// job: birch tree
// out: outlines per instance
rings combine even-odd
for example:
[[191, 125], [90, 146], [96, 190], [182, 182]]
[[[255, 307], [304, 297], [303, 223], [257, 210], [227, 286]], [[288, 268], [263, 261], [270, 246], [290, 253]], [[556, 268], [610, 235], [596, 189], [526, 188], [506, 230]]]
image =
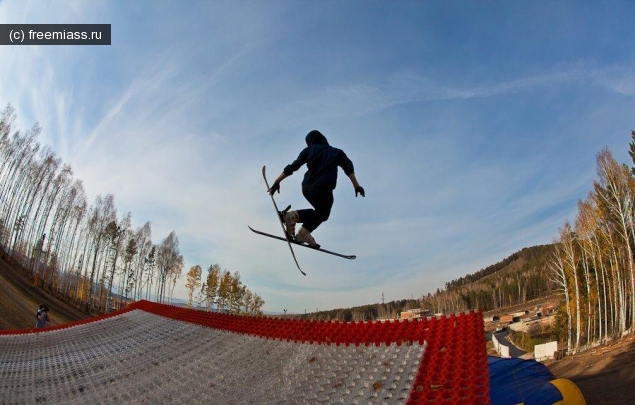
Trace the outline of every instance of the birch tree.
[[166, 283], [172, 274], [173, 274], [178, 270], [179, 272], [183, 262], [183, 258], [180, 254], [179, 249], [179, 240], [174, 231], [172, 231], [162, 242], [158, 247], [156, 262], [159, 273], [157, 296], [160, 303], [165, 301]]
[[228, 305], [230, 297], [232, 277], [230, 272], [226, 270], [221, 276], [220, 281], [218, 293], [219, 309], [226, 310], [228, 309]]
[[[208, 270], [208, 274], [205, 285], [206, 285], [205, 293], [206, 299], [206, 308], [211, 310], [213, 303], [217, 302], [220, 282], [221, 273], [221, 269], [218, 263], [210, 266]], [[218, 306], [217, 309], [221, 309]]]
[[91, 212], [88, 225], [88, 229], [92, 244], [92, 265], [89, 280], [88, 302], [89, 304], [88, 310], [90, 314], [92, 307], [92, 303], [96, 278], [99, 278], [99, 274], [101, 270], [99, 267], [100, 259], [99, 255], [103, 254], [103, 250], [107, 247], [107, 235], [106, 230], [107, 224], [116, 220], [116, 211], [114, 205], [114, 196], [109, 194], [105, 197], [97, 196], [96, 200]]
[[187, 278], [186, 281], [185, 286], [188, 292], [188, 307], [192, 307], [194, 295], [194, 291], [198, 289], [201, 285], [202, 269], [200, 265], [196, 265], [191, 267], [187, 274]]
[[[562, 294], [565, 304], [565, 309], [567, 328], [567, 351], [571, 351], [572, 347], [572, 314], [570, 302], [571, 302], [569, 283], [568, 269], [566, 267], [565, 260], [566, 254], [563, 249], [561, 243], [556, 243], [556, 249], [552, 266], [553, 273], [552, 274], [554, 284], [558, 286], [557, 289]], [[561, 230], [561, 238], [563, 236]]]
[[625, 261], [629, 283], [630, 299], [625, 303], [630, 309], [630, 325], [635, 324], [635, 295], [632, 290], [635, 285], [635, 276], [633, 266], [633, 187], [633, 180], [626, 166], [617, 163], [609, 150], [605, 148], [597, 156], [597, 170], [599, 179], [596, 185], [596, 191], [609, 221], [612, 221], [624, 247]]

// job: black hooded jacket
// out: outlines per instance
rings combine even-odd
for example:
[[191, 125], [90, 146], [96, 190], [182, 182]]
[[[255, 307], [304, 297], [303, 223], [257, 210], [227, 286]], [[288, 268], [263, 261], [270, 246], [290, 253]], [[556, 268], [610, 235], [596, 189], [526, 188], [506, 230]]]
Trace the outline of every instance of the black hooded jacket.
[[324, 188], [333, 190], [336, 186], [338, 171], [338, 167], [341, 167], [346, 175], [354, 174], [354, 167], [352, 162], [343, 151], [337, 148], [330, 146], [325, 136], [317, 130], [313, 130], [307, 134], [306, 139], [307, 147], [301, 151], [299, 155], [295, 161], [284, 168], [284, 173], [290, 175], [297, 171], [300, 167], [306, 163], [308, 170], [305, 175], [302, 184], [303, 188]]

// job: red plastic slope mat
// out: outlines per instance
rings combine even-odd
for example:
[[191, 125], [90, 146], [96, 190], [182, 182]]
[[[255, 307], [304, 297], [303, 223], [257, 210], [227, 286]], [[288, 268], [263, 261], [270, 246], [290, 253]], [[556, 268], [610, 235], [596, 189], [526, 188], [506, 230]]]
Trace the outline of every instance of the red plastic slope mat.
[[[138, 301], [124, 310], [104, 316], [45, 329], [17, 331], [0, 331], [0, 335], [55, 333], [56, 337], [48, 345], [53, 352], [63, 350], [72, 355], [72, 350], [55, 344], [57, 338], [59, 342], [68, 341], [64, 334], [71, 335], [66, 329], [124, 316], [130, 318], [130, 311], [140, 310], [167, 319], [172, 319], [222, 332], [230, 332], [248, 337], [244, 342], [272, 341], [268, 344], [284, 346], [282, 353], [293, 353], [292, 345], [303, 346], [302, 350], [312, 350], [310, 346], [335, 348], [326, 355], [336, 359], [344, 349], [357, 347], [368, 356], [385, 356], [392, 348], [407, 347], [421, 347], [415, 365], [412, 372], [403, 368], [404, 375], [400, 376], [401, 367], [391, 363], [396, 380], [407, 381], [411, 392], [398, 393], [393, 397], [383, 393], [391, 388], [378, 381], [363, 382], [365, 391], [373, 393], [378, 401], [391, 403], [391, 399], [402, 398], [411, 404], [489, 404], [488, 367], [482, 313], [468, 313], [428, 319], [385, 322], [337, 322], [293, 320], [280, 318], [231, 315], [184, 308], [143, 301]], [[332, 399], [339, 391], [354, 399], [360, 382], [359, 371], [349, 368], [338, 369], [339, 376], [329, 371], [330, 364], [323, 364], [323, 368], [317, 371], [326, 384], [335, 385], [331, 393], [322, 392], [323, 386], [315, 385], [315, 393], [295, 393], [301, 397], [290, 397], [301, 401], [318, 402], [322, 399]], [[126, 342], [123, 334], [120, 340], [115, 330], [103, 339], [111, 339], [115, 347], [109, 347], [100, 336], [87, 336], [97, 342], [96, 357], [103, 353], [118, 353], [134, 349], [135, 345], [153, 344], [155, 338], [139, 337], [138, 343]], [[321, 357], [310, 356], [296, 372], [303, 372], [308, 367], [319, 369]], [[348, 387], [338, 387], [338, 378], [345, 380], [352, 375], [358, 379]], [[182, 327], [163, 321], [163, 326], [169, 333]], [[9, 374], [14, 375], [24, 363], [14, 363]], [[160, 385], [155, 391], [145, 393], [148, 397], [163, 389]], [[350, 363], [363, 366], [373, 363], [360, 361]], [[145, 325], [133, 324], [143, 334]], [[99, 360], [100, 367], [110, 367], [105, 361]], [[305, 388], [312, 383], [312, 377], [305, 380]], [[134, 352], [146, 353], [142, 347]], [[178, 364], [180, 360], [175, 356], [172, 360]], [[108, 329], [96, 333], [108, 334]], [[150, 378], [145, 371], [141, 374], [146, 378]], [[148, 390], [134, 386], [135, 390]], [[270, 348], [265, 353], [275, 351]], [[359, 398], [364, 398], [360, 390]], [[253, 362], [261, 361], [256, 357]], [[148, 360], [139, 358], [139, 362]], [[0, 372], [0, 384], [3, 376]]]

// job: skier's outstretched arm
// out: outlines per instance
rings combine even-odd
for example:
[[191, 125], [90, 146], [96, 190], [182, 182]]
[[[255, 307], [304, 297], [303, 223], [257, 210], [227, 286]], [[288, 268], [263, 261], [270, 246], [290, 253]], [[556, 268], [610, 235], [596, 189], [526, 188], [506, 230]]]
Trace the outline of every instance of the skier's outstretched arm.
[[348, 176], [351, 181], [353, 186], [355, 190], [355, 194], [356, 198], [360, 193], [362, 197], [365, 197], [365, 192], [364, 188], [360, 186], [358, 182], [354, 173], [352, 173], [348, 175]]
[[286, 173], [282, 172], [279, 176], [274, 182], [268, 191], [270, 195], [273, 195], [276, 191], [280, 194], [280, 182], [289, 176]]

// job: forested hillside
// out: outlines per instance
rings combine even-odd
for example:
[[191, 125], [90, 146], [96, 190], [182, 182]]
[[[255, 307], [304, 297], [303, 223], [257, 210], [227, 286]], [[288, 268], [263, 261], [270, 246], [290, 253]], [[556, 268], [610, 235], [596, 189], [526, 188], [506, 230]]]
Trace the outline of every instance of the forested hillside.
[[554, 285], [550, 280], [550, 264], [553, 260], [554, 245], [541, 245], [522, 249], [497, 263], [455, 280], [446, 283], [446, 288], [423, 296], [418, 299], [406, 299], [345, 309], [338, 309], [308, 314], [302, 317], [313, 319], [339, 320], [352, 321], [383, 319], [394, 319], [404, 310], [420, 308], [429, 310], [433, 313], [453, 313], [471, 309], [479, 309], [485, 311], [518, 305], [534, 299], [554, 294]]

